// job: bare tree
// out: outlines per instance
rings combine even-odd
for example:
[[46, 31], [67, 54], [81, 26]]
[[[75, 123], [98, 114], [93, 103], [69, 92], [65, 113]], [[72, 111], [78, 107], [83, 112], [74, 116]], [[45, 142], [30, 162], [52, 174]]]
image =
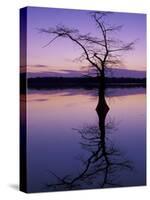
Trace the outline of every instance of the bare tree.
[[105, 73], [108, 68], [116, 66], [120, 66], [121, 60], [120, 53], [127, 51], [132, 50], [135, 42], [124, 43], [124, 42], [114, 38], [114, 34], [118, 31], [121, 30], [122, 26], [112, 25], [108, 24], [106, 19], [108, 15], [113, 13], [101, 12], [91, 12], [89, 13], [95, 24], [98, 31], [98, 36], [94, 36], [90, 33], [82, 34], [76, 29], [66, 27], [63, 25], [57, 25], [56, 27], [45, 29], [41, 28], [39, 31], [46, 34], [50, 35], [50, 40], [44, 47], [48, 47], [52, 43], [59, 38], [69, 39], [73, 42], [79, 47], [80, 47], [83, 53], [79, 57], [80, 60], [87, 60], [91, 69], [95, 70], [99, 81], [99, 95], [98, 104], [96, 108], [97, 113], [99, 121], [97, 126], [87, 127], [81, 130], [78, 130], [83, 140], [81, 144], [84, 148], [90, 152], [89, 158], [83, 160], [81, 159], [83, 163], [83, 167], [77, 176], [66, 175], [65, 177], [60, 177], [52, 171], [51, 174], [56, 177], [56, 182], [47, 184], [47, 186], [53, 190], [61, 189], [64, 190], [80, 188], [84, 183], [88, 184], [98, 176], [102, 177], [98, 183], [100, 187], [115, 186], [119, 184], [116, 181], [116, 174], [118, 170], [132, 169], [131, 163], [126, 159], [124, 159], [118, 149], [114, 147], [114, 144], [107, 140], [106, 133], [105, 129], [112, 128], [105, 123], [105, 119], [108, 112], [109, 108], [105, 99]]
[[81, 48], [83, 52], [80, 57], [79, 59], [81, 60], [86, 59], [88, 62], [91, 68], [96, 71], [96, 73], [99, 79], [99, 87], [102, 89], [106, 88], [105, 87], [105, 72], [108, 67], [115, 66], [119, 66], [121, 62], [119, 52], [122, 52], [132, 50], [135, 42], [124, 43], [124, 42], [114, 38], [113, 35], [116, 31], [119, 31], [122, 27], [123, 26], [113, 25], [109, 25], [106, 21], [107, 16], [113, 13], [107, 12], [91, 12], [89, 13], [95, 24], [98, 31], [98, 37], [96, 37], [90, 34], [91, 33], [85, 34], [80, 34], [79, 30], [71, 28], [66, 27], [63, 25], [57, 25], [57, 26], [53, 28], [43, 29], [44, 28], [39, 29], [40, 32], [49, 34], [51, 37], [50, 41], [44, 46], [44, 47], [48, 46], [57, 39], [60, 38], [70, 39], [72, 41]]

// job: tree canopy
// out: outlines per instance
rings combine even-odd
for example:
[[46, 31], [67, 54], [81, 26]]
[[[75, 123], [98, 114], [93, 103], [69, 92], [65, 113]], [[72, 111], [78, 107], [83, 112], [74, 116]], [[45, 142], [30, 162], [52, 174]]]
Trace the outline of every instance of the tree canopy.
[[90, 33], [84, 34], [80, 34], [80, 31], [77, 29], [67, 27], [63, 25], [56, 25], [56, 27], [51, 27], [47, 29], [41, 28], [39, 30], [40, 32], [45, 33], [50, 35], [50, 40], [44, 47], [48, 46], [52, 43], [59, 38], [62, 38], [69, 39], [81, 48], [83, 52], [80, 56], [79, 59], [81, 61], [86, 59], [88, 62], [91, 69], [95, 70], [98, 76], [105, 76], [105, 71], [108, 67], [117, 66], [121, 65], [120, 52], [124, 51], [122, 52], [128, 51], [133, 49], [135, 42], [136, 41], [133, 41], [126, 43], [118, 39], [114, 38], [113, 33], [117, 32], [115, 31], [120, 31], [122, 27], [122, 25], [111, 25], [106, 22], [107, 15], [114, 14], [110, 12], [90, 12], [89, 14], [95, 24], [95, 26], [98, 30], [99, 34], [99, 37], [94, 36]]

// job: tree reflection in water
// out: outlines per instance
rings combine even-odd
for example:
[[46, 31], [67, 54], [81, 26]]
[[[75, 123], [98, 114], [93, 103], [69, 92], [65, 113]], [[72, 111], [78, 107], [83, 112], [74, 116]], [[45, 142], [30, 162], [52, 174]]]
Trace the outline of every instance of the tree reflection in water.
[[88, 151], [89, 157], [86, 158], [80, 157], [80, 159], [82, 166], [79, 173], [75, 176], [70, 174], [63, 177], [60, 177], [52, 171], [51, 173], [56, 179], [54, 183], [48, 183], [47, 186], [51, 191], [64, 190], [82, 189], [91, 188], [99, 188], [123, 186], [120, 182], [118, 177], [119, 173], [123, 173], [124, 170], [133, 170], [132, 164], [129, 160], [125, 158], [109, 137], [109, 133], [113, 132], [115, 128], [115, 121], [110, 118], [105, 119], [109, 111], [109, 108], [107, 104], [105, 99], [104, 92], [99, 93], [99, 99], [98, 104], [96, 108], [98, 119], [98, 124], [94, 125], [87, 125], [79, 129], [75, 129], [80, 136], [81, 136], [81, 140], [80, 144], [84, 150]]

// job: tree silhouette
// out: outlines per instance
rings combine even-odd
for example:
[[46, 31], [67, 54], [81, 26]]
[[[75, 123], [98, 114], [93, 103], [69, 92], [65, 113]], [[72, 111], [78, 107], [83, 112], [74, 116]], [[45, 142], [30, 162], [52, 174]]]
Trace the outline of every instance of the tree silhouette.
[[77, 29], [69, 28], [63, 25], [56, 25], [56, 27], [54, 27], [46, 29], [40, 28], [39, 31], [43, 33], [49, 34], [51, 38], [50, 40], [44, 47], [48, 46], [56, 40], [56, 39], [61, 38], [69, 39], [81, 48], [83, 52], [80, 57], [79, 59], [82, 60], [87, 60], [91, 69], [94, 70], [99, 78], [99, 87], [103, 89], [104, 87], [105, 89], [105, 72], [108, 67], [115, 66], [119, 66], [121, 62], [121, 58], [120, 57], [119, 52], [132, 50], [135, 42], [133, 41], [128, 43], [124, 43], [123, 41], [116, 39], [113, 36], [115, 32], [121, 30], [122, 26], [108, 24], [106, 21], [107, 16], [114, 13], [108, 12], [89, 12], [90, 16], [93, 20], [98, 31], [99, 38], [94, 36], [89, 33], [85, 34], [80, 34], [80, 31]]
[[86, 149], [90, 153], [89, 157], [85, 159], [81, 159], [83, 166], [80, 172], [75, 176], [68, 174], [63, 177], [59, 177], [59, 176], [53, 172], [50, 173], [56, 178], [56, 183], [48, 183], [46, 186], [53, 190], [66, 190], [86, 188], [87, 185], [93, 184], [97, 177], [99, 178], [97, 181], [98, 186], [94, 187], [99, 187], [120, 186], [120, 184], [116, 182], [116, 173], [121, 170], [132, 169], [132, 166], [130, 162], [122, 156], [120, 152], [111, 141], [107, 139], [106, 130], [110, 129], [114, 126], [107, 125], [105, 120], [107, 114], [109, 110], [105, 97], [105, 73], [107, 69], [113, 66], [119, 66], [121, 62], [121, 58], [118, 52], [122, 52], [132, 50], [135, 42], [124, 43], [124, 42], [114, 38], [113, 36], [115, 32], [120, 30], [123, 26], [112, 25], [108, 24], [106, 20], [108, 15], [113, 14], [106, 12], [89, 12], [90, 16], [93, 20], [95, 24], [98, 31], [98, 37], [91, 35], [90, 33], [86, 34], [81, 34], [79, 30], [71, 28], [66, 27], [63, 25], [56, 25], [56, 27], [45, 29], [41, 28], [39, 32], [45, 33], [50, 35], [50, 40], [44, 47], [48, 47], [52, 43], [59, 38], [69, 39], [82, 49], [83, 53], [79, 57], [80, 60], [87, 60], [91, 69], [95, 71], [99, 81], [98, 96], [98, 102], [96, 110], [98, 117], [98, 125], [85, 127], [81, 130], [77, 129], [78, 133], [80, 134], [83, 141], [81, 143], [82, 147]]

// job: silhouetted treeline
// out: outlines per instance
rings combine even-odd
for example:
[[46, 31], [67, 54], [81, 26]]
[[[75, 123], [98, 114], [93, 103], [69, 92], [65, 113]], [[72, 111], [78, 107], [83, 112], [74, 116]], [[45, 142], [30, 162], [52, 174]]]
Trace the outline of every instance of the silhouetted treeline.
[[[27, 79], [26, 83], [29, 89], [30, 88], [34, 88], [38, 89], [47, 88], [83, 88], [97, 88], [99, 84], [98, 78], [96, 77], [80, 77], [82, 78], [75, 77], [69, 78], [71, 77], [38, 77], [36, 78], [29, 78]], [[145, 87], [146, 85], [146, 78], [106, 78], [106, 87]], [[24, 76], [21, 76], [21, 80], [20, 82], [22, 89], [25, 85], [21, 84], [24, 83], [25, 83], [24, 78], [25, 80]]]

